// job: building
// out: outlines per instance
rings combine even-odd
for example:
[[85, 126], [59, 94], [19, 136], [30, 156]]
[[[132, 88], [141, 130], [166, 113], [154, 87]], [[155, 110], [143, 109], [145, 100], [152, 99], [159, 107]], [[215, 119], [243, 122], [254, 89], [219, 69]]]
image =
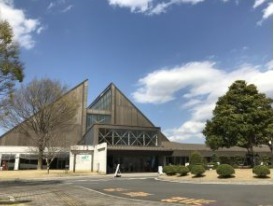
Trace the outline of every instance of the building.
[[[209, 160], [212, 155], [212, 151], [204, 145], [192, 144], [185, 144], [170, 142], [165, 135], [161, 132], [161, 128], [154, 125], [124, 94], [112, 83], [87, 107], [87, 96], [88, 82], [85, 80], [64, 95], [74, 95], [75, 99], [80, 105], [76, 116], [71, 125], [65, 130], [57, 131], [58, 135], [62, 135], [69, 141], [71, 148], [69, 153], [60, 154], [53, 165], [53, 168], [63, 168], [69, 164], [69, 168], [74, 171], [83, 170], [97, 171], [103, 173], [113, 173], [119, 163], [121, 171], [126, 172], [156, 172], [159, 166], [170, 164], [184, 164], [190, 160], [188, 158], [191, 152], [198, 151]], [[34, 168], [36, 158], [28, 149], [32, 145], [28, 138], [19, 132], [17, 128], [13, 128], [0, 138], [0, 156], [1, 164], [8, 162], [10, 169]], [[216, 152], [219, 155], [230, 156], [234, 155], [245, 156], [246, 150], [235, 147], [228, 149], [221, 149]], [[269, 150], [265, 146], [260, 148], [255, 148], [255, 152], [261, 155], [271, 155]]]

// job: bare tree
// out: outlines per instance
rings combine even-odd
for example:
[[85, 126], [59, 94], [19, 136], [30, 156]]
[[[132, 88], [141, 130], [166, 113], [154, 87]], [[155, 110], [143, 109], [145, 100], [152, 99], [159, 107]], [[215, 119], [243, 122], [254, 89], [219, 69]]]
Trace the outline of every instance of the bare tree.
[[74, 95], [70, 94], [65, 94], [67, 88], [58, 81], [54, 81], [49, 79], [44, 79], [38, 80], [36, 79], [26, 85], [22, 85], [20, 89], [15, 92], [12, 99], [6, 99], [2, 101], [2, 105], [4, 105], [4, 110], [0, 111], [4, 114], [0, 115], [0, 124], [5, 127], [8, 128], [18, 127], [20, 133], [24, 135], [30, 139], [33, 146], [37, 147], [38, 153], [38, 169], [42, 169], [42, 163], [45, 149], [54, 147], [63, 146], [60, 142], [65, 142], [60, 139], [63, 135], [59, 133], [70, 127], [76, 115], [78, 104], [76, 103]]
[[[45, 148], [43, 152], [43, 158], [46, 162], [47, 173], [49, 174], [50, 168], [52, 163], [55, 159], [57, 157], [64, 155], [64, 154], [69, 152], [69, 143], [64, 136], [58, 136], [55, 134], [53, 135], [52, 135], [47, 143], [46, 142]], [[39, 149], [36, 147], [29, 147], [29, 152], [39, 156]]]

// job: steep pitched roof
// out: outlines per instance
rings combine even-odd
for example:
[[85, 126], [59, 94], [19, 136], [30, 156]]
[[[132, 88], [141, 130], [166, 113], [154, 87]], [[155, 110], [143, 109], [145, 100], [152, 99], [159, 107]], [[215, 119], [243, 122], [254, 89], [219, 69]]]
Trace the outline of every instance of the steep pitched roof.
[[[148, 127], [156, 127], [139, 109], [134, 103], [130, 101], [128, 97], [113, 83], [110, 83], [96, 99], [89, 105], [87, 109], [88, 113], [94, 114], [111, 115], [111, 120], [108, 124], [115, 125], [127, 126]], [[162, 141], [169, 141], [165, 136], [165, 135], [161, 133], [160, 137]], [[100, 108], [101, 111], [98, 111], [98, 108]], [[100, 104], [104, 104], [101, 107]], [[111, 101], [109, 101], [110, 99], [111, 97]]]
[[[86, 79], [68, 91], [59, 98], [55, 100], [55, 101], [51, 103], [53, 104], [63, 97], [71, 94], [74, 92], [78, 93], [80, 92], [82, 94], [79, 94], [77, 99], [75, 99], [75, 101], [79, 101], [79, 110], [77, 115], [78, 115], [82, 116], [81, 117], [77, 119], [81, 121], [75, 122], [75, 123], [74, 127], [76, 124], [80, 133], [81, 133], [79, 137], [76, 138], [80, 139], [82, 135], [85, 131], [85, 127], [82, 127], [83, 124], [85, 124], [86, 115], [85, 111], [86, 105], [86, 99], [87, 92], [86, 92], [88, 80]], [[20, 125], [16, 126], [0, 136], [0, 145], [7, 145], [26, 146], [30, 146], [27, 137], [26, 137], [22, 134], [20, 134], [19, 129], [18, 131]], [[84, 88], [80, 91], [77, 90], [82, 87]], [[26, 120], [25, 121], [20, 124], [23, 124]], [[74, 144], [76, 143], [75, 141]]]

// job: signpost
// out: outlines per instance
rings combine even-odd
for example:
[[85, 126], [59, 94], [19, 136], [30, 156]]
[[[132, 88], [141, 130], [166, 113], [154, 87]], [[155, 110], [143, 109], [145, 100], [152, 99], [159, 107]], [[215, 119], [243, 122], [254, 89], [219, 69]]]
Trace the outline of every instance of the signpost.
[[115, 177], [121, 177], [120, 164], [118, 164], [116, 168], [116, 170], [114, 176]]

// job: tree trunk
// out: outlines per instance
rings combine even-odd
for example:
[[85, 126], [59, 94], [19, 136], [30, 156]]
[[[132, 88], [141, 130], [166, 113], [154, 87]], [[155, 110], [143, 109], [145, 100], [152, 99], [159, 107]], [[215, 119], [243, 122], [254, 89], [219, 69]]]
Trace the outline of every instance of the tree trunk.
[[47, 172], [49, 175], [50, 163], [50, 162], [48, 158], [46, 158], [47, 168]]
[[253, 146], [250, 147], [251, 159], [251, 166], [254, 167], [255, 165], [255, 158], [254, 153]]
[[38, 161], [37, 170], [42, 170], [43, 162], [43, 150], [39, 149], [38, 154]]
[[268, 144], [268, 146], [271, 152], [272, 155], [273, 153], [273, 148], [272, 144]]

